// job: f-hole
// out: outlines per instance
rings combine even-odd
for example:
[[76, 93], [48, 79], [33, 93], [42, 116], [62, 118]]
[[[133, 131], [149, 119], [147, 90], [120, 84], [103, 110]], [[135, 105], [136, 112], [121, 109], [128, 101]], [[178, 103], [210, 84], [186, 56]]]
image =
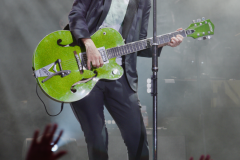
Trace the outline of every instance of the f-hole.
[[72, 85], [70, 90], [71, 90], [72, 93], [76, 93], [78, 91], [74, 88], [73, 87], [75, 86], [82, 83], [85, 83], [92, 80], [93, 78], [97, 77], [98, 74], [96, 70], [94, 71], [95, 75], [92, 77], [87, 79], [83, 79], [79, 81]]

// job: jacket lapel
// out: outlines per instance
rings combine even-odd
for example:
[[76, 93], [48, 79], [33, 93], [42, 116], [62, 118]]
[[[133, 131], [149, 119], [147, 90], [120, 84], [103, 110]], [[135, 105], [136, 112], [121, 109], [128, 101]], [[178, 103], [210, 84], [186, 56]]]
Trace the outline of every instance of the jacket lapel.
[[122, 30], [122, 35], [124, 39], [127, 39], [127, 36], [130, 29], [131, 28], [135, 13], [137, 12], [138, 6], [138, 1], [140, 0], [129, 0], [129, 2], [126, 13], [124, 18]]

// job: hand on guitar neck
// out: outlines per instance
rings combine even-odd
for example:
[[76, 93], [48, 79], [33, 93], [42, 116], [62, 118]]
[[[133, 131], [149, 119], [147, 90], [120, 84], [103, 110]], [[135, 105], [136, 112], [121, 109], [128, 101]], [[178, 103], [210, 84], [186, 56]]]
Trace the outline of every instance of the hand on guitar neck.
[[93, 41], [91, 40], [93, 39], [87, 38], [83, 38], [82, 41], [84, 44], [86, 49], [87, 57], [88, 61], [87, 59], [87, 66], [90, 71], [91, 67], [91, 63], [92, 65], [92, 66], [97, 68], [102, 67], [104, 63], [103, 62], [102, 58]]
[[[176, 47], [181, 44], [181, 43], [183, 40], [183, 36], [181, 35], [177, 35], [176, 37], [172, 37], [170, 42], [163, 44], [158, 45], [158, 49], [160, 47], [166, 46], [167, 45], [172, 47]], [[184, 29], [180, 28], [178, 29], [176, 30], [178, 31], [182, 30]]]

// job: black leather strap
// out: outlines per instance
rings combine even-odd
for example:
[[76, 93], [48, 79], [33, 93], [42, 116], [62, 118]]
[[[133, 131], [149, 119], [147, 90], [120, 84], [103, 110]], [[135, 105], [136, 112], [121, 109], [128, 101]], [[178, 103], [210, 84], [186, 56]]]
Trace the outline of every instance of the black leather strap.
[[132, 25], [133, 19], [135, 14], [136, 14], [138, 7], [138, 1], [140, 0], [130, 0], [128, 5], [126, 13], [124, 18], [122, 30], [122, 35], [124, 39], [127, 39], [127, 36]]

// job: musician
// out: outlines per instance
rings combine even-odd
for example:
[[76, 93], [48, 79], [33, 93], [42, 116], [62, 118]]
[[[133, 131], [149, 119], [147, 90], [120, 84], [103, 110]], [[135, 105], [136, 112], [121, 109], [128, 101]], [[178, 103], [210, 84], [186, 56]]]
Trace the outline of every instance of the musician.
[[[148, 146], [145, 127], [144, 127], [140, 109], [140, 105], [137, 92], [137, 82], [138, 80], [136, 68], [136, 56], [151, 57], [151, 48], [121, 57], [117, 57], [117, 63], [123, 67], [124, 73], [120, 79], [111, 81], [109, 80], [99, 80], [88, 96], [78, 101], [71, 103], [72, 110], [80, 123], [84, 134], [87, 145], [89, 158], [91, 160], [108, 160], [108, 135], [103, 112], [104, 106], [106, 107], [118, 126], [128, 151], [129, 160], [149, 160], [149, 155]], [[101, 57], [90, 36], [96, 32], [99, 28], [110, 27], [115, 29], [121, 33], [126, 43], [146, 38], [151, 5], [150, 0], [74, 0], [72, 8], [69, 14], [69, 24], [70, 30], [80, 46], [85, 44], [88, 61], [87, 65], [90, 70], [91, 64], [95, 67], [103, 67], [103, 62]], [[168, 45], [172, 47], [176, 47], [182, 42], [183, 38], [180, 34], [172, 39], [170, 43], [165, 44], [158, 46], [158, 56], [159, 56], [163, 46]]]

